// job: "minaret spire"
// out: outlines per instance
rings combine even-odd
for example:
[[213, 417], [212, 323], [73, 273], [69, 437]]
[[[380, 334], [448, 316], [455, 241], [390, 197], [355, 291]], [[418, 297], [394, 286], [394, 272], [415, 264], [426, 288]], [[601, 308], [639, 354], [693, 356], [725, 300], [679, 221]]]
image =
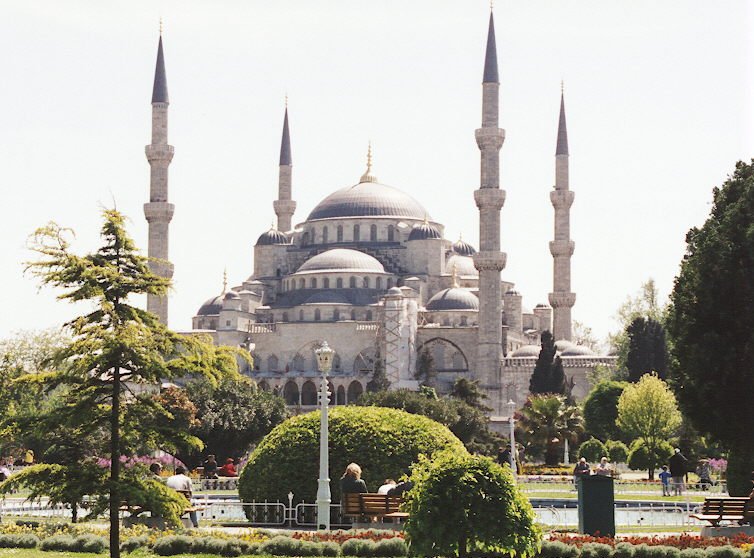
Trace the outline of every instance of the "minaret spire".
[[480, 188], [474, 192], [474, 198], [480, 213], [480, 250], [473, 257], [475, 266], [479, 273], [479, 293], [480, 303], [476, 375], [483, 387], [492, 393], [493, 413], [501, 414], [502, 410], [501, 392], [502, 380], [500, 376], [502, 352], [502, 300], [500, 275], [506, 261], [506, 255], [500, 251], [500, 212], [505, 200], [505, 191], [500, 189], [499, 178], [499, 152], [505, 139], [505, 131], [498, 127], [499, 113], [499, 81], [495, 40], [494, 15], [490, 14], [483, 78], [482, 126], [474, 132], [481, 157]]
[[553, 292], [549, 294], [549, 301], [553, 309], [553, 334], [556, 340], [572, 340], [572, 331], [571, 310], [575, 303], [576, 294], [571, 292], [571, 266], [570, 261], [576, 245], [570, 239], [570, 208], [576, 196], [569, 189], [569, 157], [563, 87], [561, 83], [561, 98], [555, 160], [555, 188], [550, 193], [551, 202], [554, 208], [554, 239], [550, 244], [550, 251], [553, 257]]
[[292, 161], [288, 114], [288, 98], [286, 94], [284, 119], [279, 161], [279, 186], [278, 199], [273, 202], [273, 207], [278, 219], [278, 230], [285, 232], [292, 230], [292, 217], [296, 208], [296, 202], [292, 200]]
[[[173, 278], [173, 265], [168, 261], [169, 253], [169, 225], [174, 212], [174, 205], [168, 202], [168, 169], [174, 154], [174, 147], [168, 144], [168, 110], [169, 102], [163, 49], [162, 28], [160, 30], [152, 96], [152, 137], [151, 144], [146, 146], [145, 151], [150, 167], [150, 193], [149, 202], [144, 205], [144, 212], [148, 225], [148, 255], [151, 259], [150, 267], [153, 272], [163, 277]], [[147, 295], [147, 309], [157, 315], [162, 323], [168, 325], [168, 301], [167, 296]]]

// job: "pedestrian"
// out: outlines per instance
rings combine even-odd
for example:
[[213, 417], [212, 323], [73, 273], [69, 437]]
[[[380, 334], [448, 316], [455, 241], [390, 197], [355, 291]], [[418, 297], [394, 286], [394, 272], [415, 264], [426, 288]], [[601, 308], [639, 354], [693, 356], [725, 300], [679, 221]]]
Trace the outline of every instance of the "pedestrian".
[[597, 475], [612, 477], [613, 473], [612, 468], [610, 465], [607, 457], [603, 456], [600, 461], [600, 462], [596, 468], [595, 473]]
[[663, 465], [662, 470], [659, 475], [660, 480], [662, 484], [662, 496], [670, 496], [670, 481], [672, 476], [668, 469], [668, 465]]
[[[186, 469], [182, 466], [177, 466], [175, 470], [175, 475], [168, 477], [166, 485], [186, 497], [188, 505], [190, 508], [193, 494], [192, 480], [186, 475]], [[199, 527], [197, 512], [192, 509], [189, 513], [190, 520], [195, 529]]]
[[674, 453], [669, 460], [669, 468], [672, 478], [674, 495], [682, 495], [684, 487], [684, 477], [687, 472], [687, 460], [679, 448], [675, 448]]
[[211, 479], [216, 479], [218, 476], [218, 465], [216, 461], [215, 455], [209, 454], [203, 465], [203, 472], [204, 478]]
[[581, 457], [575, 466], [573, 472], [574, 480], [574, 484], [576, 484], [580, 478], [590, 476], [591, 472], [591, 469], [589, 464], [584, 457]]
[[708, 458], [701, 459], [696, 471], [697, 475], [699, 476], [699, 480], [702, 490], [705, 491], [714, 484], [711, 479], [711, 469]]

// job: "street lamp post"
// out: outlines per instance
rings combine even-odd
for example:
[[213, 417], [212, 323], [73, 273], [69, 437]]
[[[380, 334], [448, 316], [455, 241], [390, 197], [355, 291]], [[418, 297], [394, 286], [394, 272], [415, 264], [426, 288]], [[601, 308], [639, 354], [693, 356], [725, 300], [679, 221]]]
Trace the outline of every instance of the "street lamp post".
[[319, 395], [321, 412], [320, 423], [320, 465], [317, 495], [317, 514], [318, 530], [330, 530], [330, 513], [331, 493], [330, 489], [328, 440], [329, 436], [328, 425], [328, 412], [329, 396], [327, 375], [331, 368], [334, 352], [325, 341], [320, 348], [315, 351], [321, 376], [320, 391]]
[[516, 477], [516, 453], [515, 430], [515, 421], [514, 416], [516, 404], [512, 399], [508, 401], [509, 414], [510, 442], [510, 453], [511, 471], [515, 479]]

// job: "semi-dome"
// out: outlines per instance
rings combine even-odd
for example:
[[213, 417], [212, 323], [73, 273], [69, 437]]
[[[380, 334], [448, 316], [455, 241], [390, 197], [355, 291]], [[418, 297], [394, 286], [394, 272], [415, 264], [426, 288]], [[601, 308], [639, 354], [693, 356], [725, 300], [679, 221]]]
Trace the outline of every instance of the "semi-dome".
[[452, 254], [446, 263], [446, 270], [452, 273], [453, 267], [458, 276], [478, 276], [478, 270], [476, 269], [472, 258], [468, 256], [464, 256], [457, 254]]
[[305, 272], [344, 271], [369, 272], [384, 273], [384, 268], [378, 260], [368, 254], [352, 249], [348, 249], [339, 248], [329, 250], [314, 256], [308, 260], [298, 269], [297, 273]]
[[471, 245], [461, 239], [452, 244], [452, 248], [454, 253], [464, 256], [472, 256], [476, 253], [476, 249]]
[[409, 241], [417, 240], [436, 239], [441, 239], [442, 237], [438, 229], [427, 222], [418, 224], [413, 227], [408, 238]]
[[423, 219], [428, 216], [422, 205], [409, 195], [396, 188], [376, 182], [363, 181], [358, 184], [341, 189], [329, 195], [316, 206], [308, 216], [307, 221], [335, 218], [358, 217], [389, 217], [415, 219]]
[[511, 353], [510, 357], [538, 357], [541, 349], [541, 347], [536, 345], [523, 345]]
[[323, 304], [327, 303], [332, 304], [350, 304], [347, 298], [341, 293], [336, 290], [320, 290], [306, 300], [305, 304]]
[[561, 356], [594, 356], [594, 352], [588, 347], [583, 345], [572, 345], [561, 351]]
[[273, 228], [260, 235], [256, 243], [257, 246], [269, 245], [284, 244], [288, 244], [289, 242], [287, 237], [284, 233]]
[[453, 310], [479, 310], [479, 299], [472, 293], [465, 289], [453, 287], [445, 289], [434, 295], [427, 303], [426, 309], [430, 311]]
[[209, 299], [202, 304], [197, 313], [197, 315], [202, 316], [211, 315], [215, 315], [219, 314], [222, 309], [222, 303], [224, 294], [219, 295]]

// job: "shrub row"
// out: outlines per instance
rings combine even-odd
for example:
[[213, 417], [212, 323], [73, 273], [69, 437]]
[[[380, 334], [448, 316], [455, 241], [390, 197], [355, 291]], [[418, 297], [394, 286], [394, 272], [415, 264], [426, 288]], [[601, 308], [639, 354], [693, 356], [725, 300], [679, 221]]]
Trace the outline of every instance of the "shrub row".
[[109, 548], [107, 540], [102, 537], [94, 535], [83, 535], [75, 537], [68, 535], [56, 535], [43, 539], [39, 545], [40, 549], [44, 551], [78, 552], [93, 553], [105, 553]]
[[559, 541], [544, 541], [538, 558], [754, 558], [754, 545], [746, 550], [729, 545], [719, 546], [711, 546], [707, 548], [690, 548], [680, 549], [672, 546], [639, 544], [635, 545], [624, 542], [618, 543], [614, 547], [608, 544], [592, 542], [584, 543], [581, 547]]

